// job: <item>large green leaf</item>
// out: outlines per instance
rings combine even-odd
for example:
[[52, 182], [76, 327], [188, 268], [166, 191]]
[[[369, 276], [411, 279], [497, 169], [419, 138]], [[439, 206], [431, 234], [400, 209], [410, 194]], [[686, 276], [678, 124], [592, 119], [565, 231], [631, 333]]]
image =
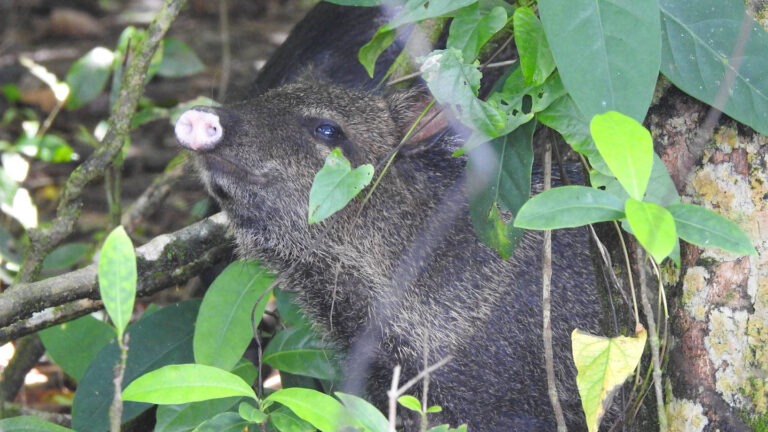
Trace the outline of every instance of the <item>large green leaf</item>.
[[282, 432], [315, 432], [318, 430], [313, 426], [297, 416], [291, 409], [285, 406], [281, 406], [281, 407], [269, 413], [269, 424], [279, 431]]
[[543, 26], [531, 8], [523, 7], [515, 10], [513, 18], [515, 42], [519, 52], [521, 68], [527, 84], [541, 85], [555, 69], [555, 63], [545, 35]]
[[332, 397], [314, 390], [301, 388], [289, 388], [280, 390], [268, 396], [265, 400], [268, 401], [278, 402], [288, 407], [300, 418], [310, 423], [322, 432], [336, 432], [346, 425], [356, 425], [356, 422], [351, 418], [341, 403]]
[[323, 341], [308, 327], [301, 326], [284, 329], [275, 336], [264, 351], [263, 358], [264, 363], [282, 371], [300, 375], [309, 376], [321, 379], [333, 380], [338, 377], [338, 367], [334, 360], [336, 356], [332, 347]]
[[67, 107], [71, 109], [77, 108], [95, 99], [103, 90], [109, 77], [112, 68], [112, 64], [114, 56], [113, 52], [103, 47], [96, 47], [74, 63], [70, 68], [65, 79], [70, 88], [70, 93], [67, 102]]
[[638, 201], [630, 197], [625, 203], [625, 213], [633, 234], [650, 255], [659, 263], [672, 252], [678, 237], [676, 230], [674, 218], [669, 211], [655, 203]]
[[676, 204], [666, 208], [675, 219], [675, 223], [679, 236], [690, 243], [704, 247], [717, 247], [733, 253], [749, 255], [757, 255], [751, 242], [744, 232], [732, 222], [716, 213], [705, 208], [690, 204]]
[[47, 270], [60, 269], [64, 269], [73, 266], [83, 259], [91, 249], [91, 245], [80, 242], [74, 242], [61, 245], [47, 255], [43, 262], [43, 268]]
[[678, 87], [692, 96], [712, 106], [763, 134], [768, 134], [768, 55], [768, 33], [746, 14], [744, 2], [740, 0], [660, 0], [662, 31], [662, 53], [661, 72]]
[[46, 349], [48, 355], [71, 377], [77, 381], [81, 380], [91, 362], [103, 347], [115, 338], [115, 331], [111, 326], [91, 316], [85, 316], [78, 319], [40, 331], [39, 335]]
[[102, 247], [99, 259], [98, 266], [99, 293], [106, 309], [117, 330], [118, 338], [122, 338], [123, 333], [131, 317], [136, 294], [137, 276], [136, 259], [134, 249], [131, 241], [123, 227], [119, 226], [109, 234]]
[[366, 431], [373, 432], [388, 432], [388, 422], [386, 417], [374, 406], [362, 398], [347, 393], [336, 392], [335, 394], [341, 401], [347, 410], [363, 427]]
[[460, 10], [452, 20], [446, 45], [447, 48], [454, 48], [462, 51], [463, 60], [472, 61], [476, 59], [481, 49], [490, 38], [506, 24], [507, 16], [505, 9], [499, 6], [495, 7], [489, 11], [482, 10], [479, 3], [474, 3]]
[[[193, 345], [196, 363], [213, 366], [226, 370], [231, 370], [242, 356], [253, 336], [253, 328], [251, 324], [251, 313], [255, 304], [274, 280], [274, 275], [255, 261], [234, 261], [216, 279], [206, 293], [201, 305], [196, 325]], [[263, 295], [255, 311], [255, 318], [259, 321], [269, 300], [269, 295]]]
[[188, 45], [176, 39], [168, 37], [162, 41], [162, 60], [157, 69], [157, 75], [167, 77], [182, 77], [196, 74], [204, 69], [204, 65]]
[[537, 120], [560, 133], [565, 141], [576, 151], [586, 156], [593, 168], [602, 174], [607, 175], [611, 173], [598, 151], [589, 131], [589, 122], [570, 96], [566, 94], [553, 102], [536, 115]]
[[256, 399], [256, 395], [250, 385], [236, 375], [216, 367], [199, 364], [176, 364], [165, 366], [147, 373], [130, 382], [121, 395], [127, 401], [145, 402], [157, 404], [177, 404], [195, 402], [205, 400], [238, 396]]
[[20, 416], [0, 420], [0, 431], [5, 432], [74, 432], [73, 430], [59, 425], [48, 422], [37, 417], [29, 416]]
[[[194, 361], [192, 349], [193, 325], [198, 312], [199, 300], [190, 300], [165, 307], [128, 327], [127, 332], [130, 336], [128, 355], [123, 386], [145, 373], [169, 364], [190, 363]], [[115, 342], [105, 346], [92, 362], [79, 384], [74, 400], [72, 411], [72, 427], [79, 432], [102, 432], [108, 429], [109, 425], [108, 411], [114, 394], [113, 368], [119, 362], [120, 352]], [[125, 402], [122, 421], [130, 420], [152, 406], [144, 403]]]
[[[230, 397], [183, 404], [158, 406], [156, 414], [156, 422], [154, 432], [186, 432], [194, 428], [209, 419], [220, 413], [226, 411], [243, 398], [240, 397]], [[258, 371], [254, 365], [248, 361], [241, 360], [240, 364], [231, 372], [241, 378], [247, 383], [253, 383], [258, 375]]]
[[642, 122], [650, 104], [658, 75], [661, 58], [660, 22], [658, 0], [568, 0], [539, 0], [538, 5], [541, 18], [549, 44], [564, 84], [583, 113], [590, 119], [594, 115], [610, 110], [617, 110]]
[[395, 40], [397, 35], [395, 31], [387, 28], [385, 25], [379, 28], [370, 41], [361, 47], [358, 52], [358, 60], [364, 67], [371, 78], [373, 78], [374, 71], [376, 62], [378, 58]]
[[238, 413], [230, 412], [221, 413], [199, 425], [193, 432], [241, 432], [251, 430], [250, 426], [252, 423], [242, 418]]
[[[531, 184], [531, 174], [533, 159], [532, 140], [536, 122], [529, 122], [508, 135], [498, 138], [471, 151], [467, 165], [467, 173], [471, 220], [480, 240], [506, 258], [511, 256], [524, 231], [513, 227], [514, 216], [530, 196]], [[503, 223], [498, 207], [510, 216], [508, 223]]]
[[316, 174], [310, 191], [308, 217], [308, 224], [320, 222], [344, 207], [351, 200], [371, 181], [374, 170], [373, 166], [369, 164], [361, 165], [353, 170], [349, 161], [343, 157], [340, 148], [335, 148], [328, 156], [322, 169]]
[[515, 220], [515, 227], [542, 230], [546, 230], [575, 227], [593, 223], [620, 219], [624, 217], [624, 203], [613, 195], [601, 190], [583, 186], [560, 186], [541, 193], [530, 199], [519, 211]]
[[601, 155], [613, 174], [631, 197], [637, 200], [642, 200], [648, 184], [653, 164], [653, 142], [649, 131], [635, 120], [615, 111], [610, 111], [603, 114], [594, 115], [590, 123], [590, 130], [593, 139]]
[[399, 14], [391, 21], [387, 25], [388, 28], [393, 29], [402, 25], [414, 22], [441, 16], [462, 8], [476, 2], [478, 0], [443, 0], [439, 1], [419, 0], [407, 0]]
[[481, 132], [488, 137], [493, 138], [503, 133], [506, 125], [506, 115], [497, 107], [477, 97], [482, 75], [479, 70], [477, 62], [470, 64], [465, 62], [460, 51], [456, 49], [434, 50], [427, 58], [422, 67], [422, 75], [436, 101], [451, 108], [460, 120], [465, 124]]

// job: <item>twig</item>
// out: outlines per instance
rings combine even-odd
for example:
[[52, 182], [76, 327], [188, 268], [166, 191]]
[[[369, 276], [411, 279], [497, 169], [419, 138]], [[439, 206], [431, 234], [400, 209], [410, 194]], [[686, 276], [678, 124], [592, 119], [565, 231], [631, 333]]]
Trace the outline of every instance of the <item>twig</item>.
[[6, 327], [0, 329], [0, 345], [57, 324], [68, 322], [95, 311], [103, 308], [103, 304], [100, 300], [82, 299], [60, 306], [51, 307], [35, 314], [28, 319], [20, 320]]
[[171, 191], [174, 186], [184, 175], [191, 164], [186, 152], [176, 157], [169, 163], [164, 172], [155, 178], [150, 186], [145, 189], [139, 197], [126, 210], [122, 217], [121, 223], [129, 233], [134, 231], [138, 224], [154, 212], [157, 208], [165, 199]]
[[222, 50], [221, 73], [218, 91], [218, 101], [222, 103], [225, 99], [226, 93], [229, 83], [231, 71], [231, 49], [229, 27], [228, 14], [229, 8], [226, 0], [219, 0], [219, 6], [220, 30]]
[[120, 361], [114, 368], [114, 377], [113, 381], [115, 390], [114, 392], [112, 404], [109, 411], [110, 425], [110, 432], [120, 432], [120, 428], [123, 409], [122, 396], [122, 384], [124, 377], [127, 359], [129, 338], [130, 334], [126, 333], [123, 336], [123, 340], [119, 342], [120, 352], [121, 352]]
[[642, 261], [643, 251], [638, 244], [636, 251], [636, 256], [639, 278], [641, 299], [648, 326], [648, 335], [651, 347], [651, 357], [653, 368], [653, 381], [656, 397], [659, 427], [660, 432], [667, 432], [667, 420], [662, 388], [662, 375], [660, 358], [659, 341], [656, 325], [652, 308], [650, 304], [647, 284], [645, 267]]
[[[387, 83], [387, 86], [391, 86], [417, 77], [421, 75], [421, 71], [417, 72], [414, 72], [392, 80]], [[486, 65], [481, 65], [478, 69], [493, 68], [502, 67], [511, 65], [517, 62], [517, 60], [508, 60], [495, 63], [490, 63]]]
[[37, 335], [31, 335], [21, 339], [17, 342], [15, 354], [3, 372], [3, 378], [0, 382], [0, 400], [5, 401], [13, 401], [16, 395], [24, 383], [24, 378], [26, 374], [38, 361], [45, 351], [41, 341]]
[[[567, 432], [564, 416], [557, 392], [554, 370], [554, 357], [552, 343], [551, 310], [551, 297], [552, 255], [551, 230], [544, 230], [542, 262], [542, 335], [544, 347], [545, 366], [547, 379], [548, 394], [556, 419], [558, 432]], [[543, 162], [543, 192], [551, 189], [551, 171], [552, 167], [551, 158], [551, 140], [546, 140]]]
[[421, 371], [413, 378], [407, 382], [396, 391], [396, 398], [401, 396], [420, 380], [442, 366], [453, 360], [453, 355], [449, 355], [444, 358], [431, 366], [426, 368]]
[[389, 432], [395, 432], [395, 427], [397, 407], [398, 389], [399, 377], [400, 379], [401, 365], [395, 365], [393, 372], [392, 381], [390, 390], [387, 392], [389, 404], [389, 411], [388, 415], [389, 421]]

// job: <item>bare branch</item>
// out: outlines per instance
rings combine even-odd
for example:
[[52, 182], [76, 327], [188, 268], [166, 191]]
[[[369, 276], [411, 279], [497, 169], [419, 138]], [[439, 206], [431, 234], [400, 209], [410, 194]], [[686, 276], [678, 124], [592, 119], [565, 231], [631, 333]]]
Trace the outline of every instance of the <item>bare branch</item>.
[[[139, 276], [138, 295], [146, 295], [186, 281], [217, 261], [233, 255], [232, 238], [227, 232], [227, 218], [222, 212], [207, 219], [173, 233], [159, 236], [136, 250]], [[80, 299], [98, 299], [97, 272], [97, 264], [92, 264], [87, 267], [59, 276], [32, 283], [22, 283], [13, 285], [0, 295], [0, 326], [6, 327], [18, 320], [27, 318], [50, 307], [62, 305]], [[3, 328], [0, 333], [8, 330]]]

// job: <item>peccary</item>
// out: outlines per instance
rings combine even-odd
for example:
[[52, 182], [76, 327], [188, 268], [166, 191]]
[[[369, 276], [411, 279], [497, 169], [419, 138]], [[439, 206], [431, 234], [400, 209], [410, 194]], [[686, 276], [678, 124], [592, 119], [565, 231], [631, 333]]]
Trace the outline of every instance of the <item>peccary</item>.
[[[453, 359], [430, 375], [429, 402], [443, 407], [442, 413], [432, 416], [432, 422], [467, 423], [470, 431], [554, 430], [555, 422], [547, 392], [541, 336], [541, 239], [538, 233], [527, 231], [513, 256], [506, 261], [479, 241], [469, 221], [464, 169], [466, 159], [451, 156], [459, 138], [452, 134], [441, 137], [435, 145], [409, 147], [400, 153], [365, 206], [359, 198], [323, 223], [307, 225], [308, 196], [312, 180], [332, 148], [340, 148], [353, 165], [382, 162], [398, 144], [423, 106], [415, 93], [371, 94], [306, 77], [245, 101], [220, 108], [195, 107], [180, 117], [175, 130], [180, 144], [193, 151], [204, 185], [229, 216], [241, 257], [261, 259], [285, 277], [282, 286], [299, 292], [299, 302], [317, 328], [345, 351], [354, 377], [364, 377], [367, 396], [381, 408], [386, 407], [386, 390], [390, 387], [393, 366], [403, 365], [402, 382], [416, 375], [424, 367], [450, 355]], [[585, 429], [570, 351], [570, 332], [575, 328], [597, 333], [601, 314], [585, 230], [565, 230], [553, 232], [552, 316], [557, 384], [570, 431]], [[418, 430], [416, 421], [406, 420], [405, 430]]]

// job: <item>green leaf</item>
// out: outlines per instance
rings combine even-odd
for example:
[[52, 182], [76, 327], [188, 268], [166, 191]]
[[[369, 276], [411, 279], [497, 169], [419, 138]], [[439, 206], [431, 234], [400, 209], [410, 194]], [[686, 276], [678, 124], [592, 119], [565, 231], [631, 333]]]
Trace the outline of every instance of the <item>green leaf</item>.
[[576, 380], [586, 418], [589, 432], [597, 431], [600, 420], [610, 404], [613, 394], [633, 371], [639, 363], [646, 342], [647, 332], [643, 329], [634, 337], [602, 338], [574, 330], [571, 337], [574, 361], [578, 372]]
[[34, 136], [30, 137], [26, 135], [19, 139], [15, 145], [16, 149], [28, 156], [35, 157], [46, 162], [56, 163], [69, 162], [73, 161], [74, 150], [61, 138], [55, 135], [47, 134], [41, 137]]
[[253, 328], [251, 324], [251, 311], [262, 294], [254, 315], [258, 321], [263, 314], [270, 295], [262, 295], [274, 280], [275, 276], [255, 261], [234, 261], [213, 282], [203, 298], [196, 325], [193, 345], [196, 362], [202, 364], [229, 370], [237, 364], [253, 337]]
[[377, 59], [394, 41], [397, 35], [394, 30], [390, 30], [385, 25], [379, 28], [370, 41], [361, 47], [358, 52], [358, 60], [365, 68], [369, 76], [373, 78], [374, 71]]
[[513, 17], [514, 31], [514, 37], [519, 54], [521, 67], [526, 84], [541, 85], [554, 70], [556, 66], [541, 23], [531, 8], [523, 7], [515, 10]]
[[480, 81], [482, 75], [479, 71], [477, 62], [470, 64], [465, 64], [460, 51], [452, 49], [434, 51], [428, 56], [422, 67], [422, 75], [436, 101], [451, 108], [455, 115], [465, 124], [481, 132], [488, 137], [493, 138], [500, 135], [506, 126], [506, 114], [493, 105], [477, 98]]
[[674, 218], [678, 234], [683, 239], [693, 244], [703, 247], [717, 247], [732, 253], [748, 255], [756, 255], [756, 251], [747, 235], [736, 225], [727, 219], [712, 211], [702, 207], [691, 204], [677, 204], [666, 207]]
[[391, 21], [387, 25], [388, 29], [393, 29], [402, 25], [414, 22], [438, 17], [462, 8], [476, 2], [478, 0], [444, 0], [440, 1], [418, 0], [407, 0], [399, 14]]
[[63, 269], [71, 267], [83, 260], [92, 247], [89, 244], [80, 242], [74, 242], [59, 246], [46, 256], [43, 262], [43, 268], [48, 270], [59, 269]]
[[249, 421], [253, 423], [263, 423], [267, 418], [266, 414], [265, 414], [260, 410], [247, 402], [241, 402], [238, 407], [238, 414], [244, 419]]
[[279, 402], [292, 410], [297, 416], [311, 424], [323, 432], [336, 432], [346, 425], [357, 425], [349, 416], [340, 402], [330, 396], [311, 389], [295, 388], [288, 388], [280, 390], [268, 396], [265, 401]]
[[[193, 326], [199, 305], [199, 300], [189, 300], [165, 307], [128, 327], [127, 332], [130, 336], [130, 350], [127, 361], [123, 386], [145, 373], [169, 364], [180, 364], [193, 362], [192, 344]], [[79, 382], [72, 409], [72, 427], [79, 432], [102, 432], [109, 428], [109, 409], [114, 393], [113, 368], [120, 360], [120, 351], [114, 340], [100, 351]], [[125, 402], [122, 422], [128, 421], [152, 406], [144, 403]]]
[[527, 84], [521, 67], [517, 67], [514, 71], [505, 81], [501, 93], [496, 95], [492, 95], [491, 100], [498, 101], [500, 108], [510, 115], [511, 112], [518, 111], [522, 114], [525, 113], [536, 113], [545, 109], [554, 102], [567, 94], [560, 78], [559, 74], [556, 73], [550, 76], [543, 84], [539, 85]]
[[528, 229], [546, 230], [575, 227], [593, 223], [620, 219], [624, 217], [624, 203], [614, 196], [604, 191], [584, 186], [560, 186], [541, 193], [531, 198], [519, 211], [515, 220], [515, 226]]
[[[186, 432], [196, 427], [202, 423], [218, 414], [228, 410], [243, 398], [239, 397], [231, 397], [229, 398], [213, 399], [204, 401], [185, 404], [169, 405], [164, 405], [158, 406], [156, 414], [156, 422], [154, 432]], [[247, 383], [253, 383], [258, 375], [258, 372], [253, 364], [248, 361], [241, 359], [240, 363], [231, 372], [240, 377]]]
[[590, 123], [590, 130], [595, 143], [601, 155], [613, 174], [631, 197], [637, 200], [642, 200], [648, 184], [653, 164], [653, 142], [649, 131], [633, 119], [615, 111], [611, 111], [593, 117]]
[[165, 77], [181, 77], [193, 75], [203, 70], [204, 65], [193, 51], [185, 43], [173, 38], [167, 37], [162, 42], [162, 49], [163, 55], [162, 60], [157, 69], [157, 75]]
[[497, 6], [487, 12], [481, 9], [479, 3], [474, 3], [461, 9], [455, 16], [450, 26], [446, 47], [456, 49], [462, 52], [463, 59], [471, 61], [476, 59], [481, 49], [495, 33], [503, 28], [507, 20], [507, 14], [503, 7]]
[[118, 226], [109, 234], [102, 247], [99, 259], [98, 268], [99, 291], [106, 310], [115, 326], [119, 339], [122, 339], [122, 335], [130, 320], [136, 295], [137, 276], [135, 252], [130, 239], [122, 226]]
[[[467, 164], [467, 173], [471, 221], [481, 241], [498, 252], [502, 257], [509, 258], [523, 234], [522, 230], [513, 227], [514, 217], [520, 208], [528, 199], [531, 193], [531, 172], [533, 160], [532, 141], [535, 123], [529, 122], [506, 136], [498, 138], [471, 151]], [[498, 207], [510, 216], [508, 223], [503, 223]]]
[[115, 331], [111, 326], [91, 316], [85, 316], [78, 319], [45, 329], [38, 333], [46, 349], [47, 354], [63, 369], [65, 373], [77, 381], [81, 380], [90, 364], [102, 348], [115, 338]]
[[586, 156], [594, 169], [604, 175], [612, 175], [609, 169], [600, 155], [589, 131], [589, 122], [570, 96], [566, 95], [554, 101], [542, 111], [536, 114], [537, 120], [560, 133], [568, 144], [576, 151]]
[[442, 412], [442, 408], [441, 406], [433, 405], [435, 406], [431, 406], [425, 411], [428, 413], [437, 413]]
[[349, 394], [338, 392], [333, 393], [340, 399], [346, 409], [363, 427], [368, 432], [385, 432], [389, 431], [387, 418], [374, 406], [362, 398]]
[[73, 430], [53, 423], [48, 422], [37, 417], [29, 416], [20, 416], [0, 420], [0, 431], [5, 432], [74, 432]]
[[296, 326], [307, 326], [310, 324], [305, 316], [304, 316], [299, 307], [294, 301], [298, 294], [297, 292], [286, 291], [276, 287], [273, 293], [275, 297], [277, 308], [280, 314], [281, 322], [285, 324]]
[[3, 84], [0, 90], [6, 99], [10, 103], [14, 103], [20, 100], [21, 96], [21, 92], [17, 85], [9, 83]]
[[164, 405], [158, 406], [156, 413], [156, 424], [153, 432], [186, 432], [193, 429], [199, 425], [219, 414], [228, 410], [235, 405], [242, 397], [231, 397], [227, 398], [214, 399], [186, 404], [168, 405]]
[[657, 263], [661, 263], [663, 259], [671, 253], [677, 240], [677, 235], [673, 216], [664, 208], [655, 203], [643, 202], [630, 198], [625, 203], [625, 210], [626, 216], [633, 233], [642, 246], [651, 254]]
[[370, 183], [374, 170], [373, 166], [369, 164], [362, 165], [352, 170], [349, 161], [344, 158], [340, 149], [336, 148], [328, 156], [322, 169], [316, 174], [310, 191], [308, 219], [309, 224], [320, 222], [344, 207], [351, 200], [366, 186]]
[[565, 2], [558, 0], [542, 0], [538, 2], [540, 15], [552, 53], [566, 88], [587, 119], [611, 109], [622, 112], [639, 121], [643, 120], [650, 104], [658, 75], [661, 58], [660, 18], [658, 0], [637, 1], [633, 0], [573, 0]]
[[269, 413], [269, 424], [279, 431], [282, 432], [316, 432], [317, 429], [313, 426], [300, 418], [287, 407], [283, 406]]
[[182, 364], [178, 365], [169, 365], [147, 373], [134, 380], [124, 389], [122, 394], [123, 400], [159, 404], [177, 404], [194, 402], [211, 399], [239, 396], [257, 399], [255, 393], [249, 384], [236, 375], [216, 367], [199, 364]]
[[75, 62], [70, 68], [65, 79], [70, 88], [70, 93], [66, 105], [70, 109], [75, 109], [93, 100], [103, 91], [111, 71], [114, 54], [109, 50], [103, 47], [96, 47]]
[[[675, 185], [670, 176], [664, 163], [659, 156], [653, 153], [653, 165], [651, 171], [650, 177], [646, 191], [644, 201], [656, 203], [664, 207], [681, 202]], [[629, 196], [621, 184], [615, 178], [611, 178], [604, 186], [606, 191], [625, 201]]]
[[[768, 49], [768, 33], [755, 21], [744, 23], [744, 19], [749, 19], [743, 2], [739, 0], [699, 0], [694, 3], [666, 0], [661, 0], [662, 46], [661, 72], [677, 87], [692, 96], [722, 111], [729, 116], [753, 128], [762, 134], [768, 134], [768, 80], [765, 72], [768, 68], [768, 58], [765, 54]], [[737, 57], [731, 58], [738, 49]]]
[[239, 414], [232, 412], [224, 412], [226, 413], [221, 413], [199, 425], [193, 432], [241, 432], [249, 430], [250, 422], [240, 417]]
[[332, 346], [322, 340], [308, 327], [292, 327], [280, 331], [270, 342], [263, 354], [263, 362], [279, 370], [295, 374], [330, 380], [336, 379], [339, 373], [337, 364], [334, 360], [336, 356]]
[[421, 404], [419, 400], [413, 396], [409, 395], [403, 395], [396, 400], [401, 405], [413, 411], [421, 413], [422, 409]]

